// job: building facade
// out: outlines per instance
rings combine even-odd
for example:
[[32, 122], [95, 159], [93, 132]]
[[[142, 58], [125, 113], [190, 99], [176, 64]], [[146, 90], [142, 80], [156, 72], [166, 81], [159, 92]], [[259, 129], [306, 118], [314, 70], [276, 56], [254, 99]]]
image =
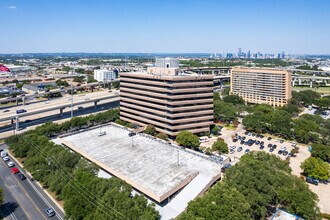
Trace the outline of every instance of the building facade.
[[124, 72], [120, 74], [120, 119], [143, 126], [150, 124], [154, 125], [158, 131], [166, 134], [170, 137], [175, 137], [181, 130], [188, 130], [194, 133], [199, 133], [208, 132], [210, 126], [213, 122], [213, 75], [207, 75], [185, 76], [179, 75], [159, 75], [153, 74], [130, 72], [132, 73]]
[[286, 104], [291, 97], [291, 72], [284, 70], [249, 68], [233, 68], [231, 71], [230, 93], [237, 95], [243, 98], [247, 103], [262, 104], [268, 104], [274, 106], [282, 106]]
[[103, 69], [98, 69], [100, 70], [94, 70], [94, 79], [98, 81], [99, 82], [110, 80], [113, 80], [117, 78], [118, 76], [118, 75], [115, 71]]

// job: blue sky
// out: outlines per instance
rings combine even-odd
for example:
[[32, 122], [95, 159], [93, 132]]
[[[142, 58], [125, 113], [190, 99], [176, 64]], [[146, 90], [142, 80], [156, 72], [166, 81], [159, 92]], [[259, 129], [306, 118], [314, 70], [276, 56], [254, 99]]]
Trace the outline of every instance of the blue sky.
[[270, 53], [281, 52], [301, 54], [330, 54], [330, 0], [185, 0], [24, 0], [0, 0], [0, 25], [2, 29], [0, 36], [0, 53], [47, 52], [143, 52], [151, 53], [156, 52], [172, 53], [185, 52], [236, 52], [240, 46], [244, 51], [250, 50]]

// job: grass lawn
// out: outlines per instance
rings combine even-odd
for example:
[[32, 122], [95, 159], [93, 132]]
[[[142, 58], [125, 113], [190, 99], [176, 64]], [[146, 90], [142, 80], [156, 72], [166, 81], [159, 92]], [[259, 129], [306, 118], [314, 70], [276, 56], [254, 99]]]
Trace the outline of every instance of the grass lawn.
[[311, 90], [316, 91], [316, 92], [325, 94], [330, 95], [330, 87], [326, 87], [312, 88], [305, 86], [296, 86], [291, 88], [293, 89], [291, 90], [296, 91]]

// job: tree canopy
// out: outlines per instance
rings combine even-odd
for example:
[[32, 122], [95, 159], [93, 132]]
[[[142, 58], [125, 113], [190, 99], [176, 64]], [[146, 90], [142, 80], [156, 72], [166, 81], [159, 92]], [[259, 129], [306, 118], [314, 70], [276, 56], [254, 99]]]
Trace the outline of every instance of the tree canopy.
[[194, 135], [192, 132], [188, 131], [181, 131], [176, 137], [176, 141], [179, 145], [190, 148], [198, 148], [200, 144], [198, 136]]
[[217, 151], [220, 154], [227, 154], [229, 152], [227, 142], [226, 144], [222, 138], [218, 138], [218, 140], [217, 141], [213, 143], [212, 148], [213, 151]]
[[320, 219], [320, 214], [317, 205], [317, 197], [314, 193], [310, 191], [306, 183], [292, 174], [287, 162], [273, 155], [262, 152], [252, 152], [241, 157], [240, 161], [226, 171], [224, 179], [213, 187], [203, 196], [189, 203], [186, 211], [178, 218], [179, 220], [198, 219], [265, 219], [273, 214], [276, 206], [306, 219]]
[[112, 109], [105, 112], [97, 114], [93, 116], [81, 117], [76, 117], [68, 121], [61, 124], [47, 123], [34, 129], [22, 134], [8, 138], [6, 142], [16, 157], [20, 157], [24, 162], [24, 168], [30, 172], [36, 180], [40, 181], [44, 187], [55, 193], [58, 199], [64, 201], [64, 208], [67, 219], [104, 219], [108, 220], [113, 219], [160, 219], [159, 213], [155, 210], [153, 205], [149, 204], [143, 195], [132, 195], [132, 187], [123, 181], [115, 177], [108, 179], [98, 178], [96, 175], [99, 169], [95, 164], [89, 162], [74, 152], [51, 141], [49, 137], [85, 126], [112, 121], [118, 119], [118, 109]]
[[328, 180], [330, 175], [330, 165], [319, 158], [311, 157], [307, 159], [301, 164], [301, 168], [305, 171], [304, 172], [305, 175], [316, 179], [323, 180]]
[[237, 95], [228, 95], [224, 97], [223, 100], [224, 102], [231, 103], [235, 105], [240, 105], [244, 104], [244, 102], [243, 98]]
[[311, 155], [314, 157], [322, 159], [323, 161], [330, 162], [330, 146], [329, 146], [322, 144], [313, 144], [312, 147]]

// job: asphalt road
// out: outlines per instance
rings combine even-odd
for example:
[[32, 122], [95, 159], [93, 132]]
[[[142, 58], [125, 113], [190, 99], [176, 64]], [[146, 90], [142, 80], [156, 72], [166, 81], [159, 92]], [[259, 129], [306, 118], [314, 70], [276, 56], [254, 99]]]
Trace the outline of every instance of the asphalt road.
[[[55, 219], [64, 220], [64, 214], [43, 191], [34, 181], [32, 182], [28, 176], [19, 165], [15, 163], [15, 167], [16, 167], [28, 178], [22, 181], [18, 178], [18, 174], [12, 174], [10, 169], [1, 157], [0, 166], [0, 187], [4, 190], [5, 202], [0, 208], [0, 212], [2, 216], [6, 219], [21, 220], [21, 219], [26, 220], [24, 219], [33, 220], [46, 219], [50, 218], [46, 215], [44, 210], [51, 207], [56, 211], [56, 215], [49, 219], [57, 220]], [[0, 145], [0, 149], [4, 149], [8, 147], [4, 144]]]
[[[36, 119], [28, 120], [20, 122], [20, 130], [24, 130], [26, 128], [30, 126], [33, 126], [45, 123], [49, 121], [55, 121], [60, 120], [71, 117], [71, 113], [70, 111], [66, 112], [65, 111], [61, 117], [58, 111], [56, 111], [56, 114]], [[88, 107], [84, 107], [82, 110], [78, 109], [74, 110], [74, 116], [82, 116], [87, 114], [96, 113], [100, 111], [112, 108], [118, 107], [119, 105], [119, 101], [117, 102], [113, 102], [97, 105], [97, 107], [92, 106]], [[13, 131], [12, 135], [13, 133], [14, 135], [15, 124], [11, 125], [8, 125], [0, 127], [0, 133], [11, 131]]]

